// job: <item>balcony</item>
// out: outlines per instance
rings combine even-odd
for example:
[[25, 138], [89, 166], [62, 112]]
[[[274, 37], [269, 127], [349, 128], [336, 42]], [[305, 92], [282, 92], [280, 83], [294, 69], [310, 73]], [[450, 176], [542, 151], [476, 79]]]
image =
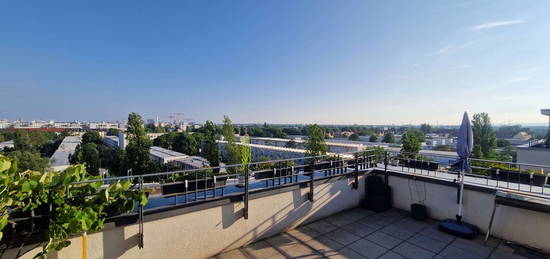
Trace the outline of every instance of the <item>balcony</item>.
[[[549, 168], [534, 165], [545, 179], [536, 181], [533, 172], [515, 176], [509, 172], [504, 178], [504, 170], [493, 179], [491, 173], [498, 161], [473, 161], [474, 172], [465, 178], [464, 201], [464, 219], [486, 233], [492, 220], [488, 242], [483, 244], [484, 234], [473, 240], [454, 238], [435, 229], [437, 220], [454, 217], [457, 212], [456, 198], [457, 194], [456, 173], [452, 168], [452, 158], [437, 155], [416, 157], [389, 151], [382, 153], [364, 151], [350, 154], [280, 160], [208, 169], [227, 173], [213, 175], [200, 169], [123, 177], [133, 179], [137, 187], [149, 192], [150, 203], [132, 213], [111, 217], [102, 232], [88, 234], [87, 241], [78, 236], [71, 238], [72, 245], [53, 255], [58, 258], [81, 258], [84, 252], [89, 258], [195, 258], [221, 257], [274, 258], [280, 257], [391, 258], [459, 257], [488, 258], [540, 257], [550, 250], [548, 235], [550, 231], [550, 192], [547, 185]], [[393, 210], [378, 213], [363, 209], [362, 203], [366, 195], [366, 179], [367, 175], [379, 175], [392, 189]], [[2, 258], [15, 258], [18, 253], [24, 258], [30, 258], [39, 251], [40, 232], [23, 233], [32, 237], [29, 242], [4, 245]], [[431, 219], [424, 221], [414, 221], [408, 215], [410, 204], [420, 202], [426, 205]], [[513, 172], [523, 172], [524, 164], [503, 163]], [[40, 215], [26, 220], [32, 221]], [[103, 179], [107, 182], [115, 179]]]
[[418, 221], [411, 219], [406, 211], [394, 209], [381, 213], [377, 213], [358, 207], [331, 216], [249, 245], [217, 255], [213, 258], [343, 258], [506, 258], [527, 258], [530, 254], [508, 242], [497, 238], [490, 238], [486, 244], [481, 236], [474, 240], [461, 239], [444, 233], [438, 230], [436, 220]]

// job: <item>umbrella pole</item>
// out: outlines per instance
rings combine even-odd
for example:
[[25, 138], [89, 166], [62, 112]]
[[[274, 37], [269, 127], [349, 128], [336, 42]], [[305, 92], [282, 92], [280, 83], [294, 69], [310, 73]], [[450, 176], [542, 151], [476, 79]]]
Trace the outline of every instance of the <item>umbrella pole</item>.
[[459, 182], [460, 186], [459, 193], [459, 202], [458, 213], [456, 216], [457, 223], [459, 224], [461, 223], [462, 213], [463, 196], [464, 184], [464, 169], [462, 169], [459, 174]]

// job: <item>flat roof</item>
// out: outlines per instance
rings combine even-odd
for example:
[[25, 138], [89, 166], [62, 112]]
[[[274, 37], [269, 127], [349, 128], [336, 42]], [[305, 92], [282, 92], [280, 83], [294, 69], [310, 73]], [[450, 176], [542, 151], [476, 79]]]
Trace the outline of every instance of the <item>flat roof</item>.
[[158, 158], [175, 158], [180, 157], [185, 158], [189, 157], [189, 156], [183, 153], [178, 152], [167, 149], [160, 147], [156, 146], [152, 146], [150, 149], [150, 150], [149, 154]]
[[548, 116], [550, 116], [550, 109], [541, 109], [541, 114]]
[[75, 150], [77, 145], [81, 143], [81, 138], [78, 136], [66, 136], [61, 143], [58, 148], [50, 158], [49, 163], [51, 167], [57, 166], [70, 165], [69, 159], [69, 155], [73, 154]]

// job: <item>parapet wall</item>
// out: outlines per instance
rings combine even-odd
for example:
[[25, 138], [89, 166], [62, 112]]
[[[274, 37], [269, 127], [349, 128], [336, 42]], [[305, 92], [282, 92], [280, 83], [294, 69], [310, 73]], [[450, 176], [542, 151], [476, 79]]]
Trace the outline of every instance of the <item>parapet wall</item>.
[[[116, 227], [88, 235], [87, 250], [87, 258], [206, 258], [217, 254], [221, 252], [231, 250], [295, 227], [305, 222], [310, 222], [359, 205], [365, 194], [364, 175], [361, 175], [358, 189], [352, 189], [353, 178], [341, 176], [316, 182], [314, 190], [314, 201], [310, 202], [307, 197], [309, 189], [305, 184], [291, 186], [260, 193], [251, 193], [249, 204], [249, 217], [246, 221], [242, 216], [243, 202], [239, 200], [232, 202], [229, 196], [223, 201], [214, 201], [223, 205], [198, 204], [195, 211], [175, 210], [145, 216], [144, 231], [144, 249], [138, 249], [138, 225], [134, 224], [120, 227]], [[82, 237], [71, 238], [72, 245], [55, 254], [53, 258], [82, 258]], [[22, 256], [29, 259], [40, 250], [36, 248]], [[9, 251], [4, 258], [14, 258], [15, 251]], [[170, 213], [162, 218], [162, 213]]]
[[[389, 184], [392, 188], [393, 194], [393, 207], [409, 211], [411, 203], [417, 203], [423, 200], [428, 209], [429, 217], [436, 219], [454, 218], [458, 210], [456, 185], [440, 180], [427, 181], [420, 177], [414, 179], [398, 173], [394, 173], [389, 176]], [[542, 249], [550, 252], [550, 214], [506, 205], [498, 205], [495, 214], [491, 235], [499, 238]], [[487, 231], [495, 199], [495, 191], [487, 188], [466, 188], [464, 192], [463, 220], [479, 227], [483, 234]]]

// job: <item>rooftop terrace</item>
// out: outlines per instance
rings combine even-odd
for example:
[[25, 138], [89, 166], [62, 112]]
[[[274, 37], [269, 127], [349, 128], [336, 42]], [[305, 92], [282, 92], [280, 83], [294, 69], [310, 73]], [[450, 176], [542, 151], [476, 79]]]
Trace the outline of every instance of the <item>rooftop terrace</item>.
[[472, 240], [465, 240], [442, 232], [437, 229], [438, 221], [431, 219], [424, 221], [417, 221], [410, 218], [408, 212], [396, 209], [378, 213], [357, 207], [316, 221], [237, 249], [222, 253], [213, 258], [347, 258], [459, 258], [463, 259], [492, 258], [523, 258], [536, 257], [541, 255], [511, 244], [507, 241], [491, 237], [485, 245], [482, 237]]
[[[191, 178], [155, 182], [161, 188], [145, 207], [140, 207], [134, 212], [109, 218], [105, 229], [98, 233], [89, 234], [87, 255], [92, 258], [206, 258], [215, 256], [222, 258], [379, 258], [522, 258], [540, 258], [542, 251], [550, 252], [550, 191], [548, 187], [549, 166], [533, 165], [537, 170], [526, 172], [524, 164], [495, 162], [471, 159], [476, 174], [468, 175], [465, 180], [463, 215], [466, 221], [475, 225], [484, 233], [490, 229], [490, 240], [485, 246], [481, 242], [483, 235], [472, 241], [453, 237], [434, 229], [438, 220], [454, 217], [457, 212], [457, 175], [452, 166], [453, 157], [435, 155], [410, 156], [387, 149], [383, 154], [366, 151], [344, 156], [326, 156], [259, 162], [245, 165], [245, 172], [212, 176], [199, 172], [216, 168], [188, 170], [122, 177], [116, 179], [131, 179], [147, 190], [148, 180], [162, 180], [166, 177], [187, 175]], [[365, 180], [368, 175], [378, 175], [392, 188], [392, 209], [379, 214], [362, 208], [367, 190]], [[430, 219], [425, 221], [414, 221], [406, 214], [412, 203], [421, 203], [427, 206]], [[76, 258], [82, 255], [81, 237], [73, 237], [71, 246], [56, 254], [57, 258]], [[37, 245], [29, 244], [24, 246], [25, 258], [31, 258]], [[13, 258], [18, 248], [9, 248], [3, 258]], [[228, 165], [219, 169], [237, 168], [243, 165]], [[110, 181], [114, 179], [100, 179], [92, 181]]]

